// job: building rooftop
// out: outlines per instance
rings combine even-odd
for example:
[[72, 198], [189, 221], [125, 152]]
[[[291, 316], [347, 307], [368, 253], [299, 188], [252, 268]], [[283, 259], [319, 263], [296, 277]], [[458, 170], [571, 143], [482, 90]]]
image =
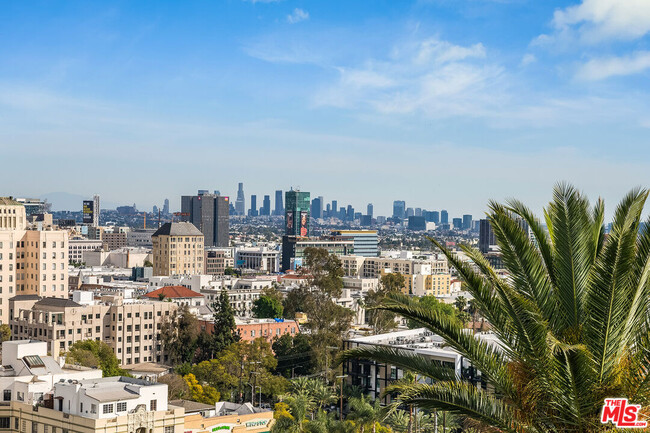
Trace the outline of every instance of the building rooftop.
[[63, 308], [68, 307], [81, 307], [81, 304], [68, 299], [58, 298], [43, 298], [35, 303], [33, 307], [42, 307], [46, 306]]
[[152, 237], [157, 236], [163, 235], [182, 236], [204, 236], [192, 223], [188, 222], [172, 222], [163, 224], [160, 228], [153, 233]]
[[204, 298], [201, 294], [193, 291], [183, 286], [166, 286], [148, 293], [143, 296], [153, 299], [159, 299], [161, 295], [165, 298]]
[[188, 414], [200, 412], [210, 410], [215, 410], [215, 406], [193, 401], [185, 400], [170, 400], [169, 404], [177, 407], [181, 407], [185, 409], [185, 413]]
[[16, 206], [23, 206], [23, 204], [17, 201], [11, 197], [0, 197], [0, 205], [4, 205], [5, 206], [9, 205]]

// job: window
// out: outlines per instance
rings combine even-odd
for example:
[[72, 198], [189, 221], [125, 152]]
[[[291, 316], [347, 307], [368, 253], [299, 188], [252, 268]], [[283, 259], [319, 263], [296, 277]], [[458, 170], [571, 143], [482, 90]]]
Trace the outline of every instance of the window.
[[167, 426], [165, 427], [164, 428], [164, 433], [174, 433], [174, 426]]
[[11, 390], [7, 389], [3, 391], [3, 401], [10, 401], [11, 399]]
[[32, 433], [38, 433], [38, 423], [34, 422], [32, 422]]
[[113, 404], [104, 404], [103, 406], [102, 413], [104, 414], [108, 414], [113, 413]]
[[156, 401], [155, 399], [150, 401], [150, 410], [152, 411], [156, 411], [157, 409], [157, 399]]
[[92, 414], [96, 414], [97, 412], [97, 405], [95, 404], [91, 404], [91, 408], [90, 413]]
[[117, 405], [117, 412], [123, 412], [127, 410], [127, 403], [125, 402], [118, 402]]
[[9, 429], [10, 427], [10, 417], [0, 417], [0, 429]]

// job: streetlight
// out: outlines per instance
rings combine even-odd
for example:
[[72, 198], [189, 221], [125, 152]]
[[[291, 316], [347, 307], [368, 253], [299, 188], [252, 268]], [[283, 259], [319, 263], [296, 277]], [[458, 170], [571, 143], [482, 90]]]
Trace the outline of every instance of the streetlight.
[[343, 418], [343, 379], [347, 377], [349, 375], [343, 375], [339, 376], [336, 376], [337, 380], [339, 377], [341, 380], [340, 399], [340, 420], [344, 419]]
[[255, 387], [259, 389], [259, 394], [258, 407], [262, 408], [261, 407], [262, 390], [262, 388], [261, 386], [257, 386]]

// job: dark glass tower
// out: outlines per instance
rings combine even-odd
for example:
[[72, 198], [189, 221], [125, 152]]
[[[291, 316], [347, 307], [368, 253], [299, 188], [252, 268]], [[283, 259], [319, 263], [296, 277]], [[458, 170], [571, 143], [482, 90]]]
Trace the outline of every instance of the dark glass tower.
[[310, 194], [311, 193], [291, 190], [285, 193], [285, 201], [286, 205], [285, 216], [285, 234], [291, 236], [309, 236], [310, 210]]
[[207, 247], [229, 247], [229, 197], [214, 195], [216, 194], [202, 194], [195, 196], [181, 196], [181, 205], [182, 221], [190, 222], [202, 232], [204, 236], [204, 245]]

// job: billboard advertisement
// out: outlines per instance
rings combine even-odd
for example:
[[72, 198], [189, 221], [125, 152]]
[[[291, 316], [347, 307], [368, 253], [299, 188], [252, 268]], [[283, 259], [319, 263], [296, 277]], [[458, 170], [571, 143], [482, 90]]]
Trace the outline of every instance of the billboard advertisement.
[[293, 218], [293, 212], [291, 211], [287, 211], [286, 214], [286, 234], [291, 235], [295, 234], [294, 233], [293, 224], [294, 223]]
[[82, 211], [83, 219], [83, 223], [93, 223], [94, 211], [94, 202], [91, 200], [84, 200], [83, 203]]
[[305, 236], [305, 238], [308, 234], [308, 212], [300, 212], [300, 236]]

